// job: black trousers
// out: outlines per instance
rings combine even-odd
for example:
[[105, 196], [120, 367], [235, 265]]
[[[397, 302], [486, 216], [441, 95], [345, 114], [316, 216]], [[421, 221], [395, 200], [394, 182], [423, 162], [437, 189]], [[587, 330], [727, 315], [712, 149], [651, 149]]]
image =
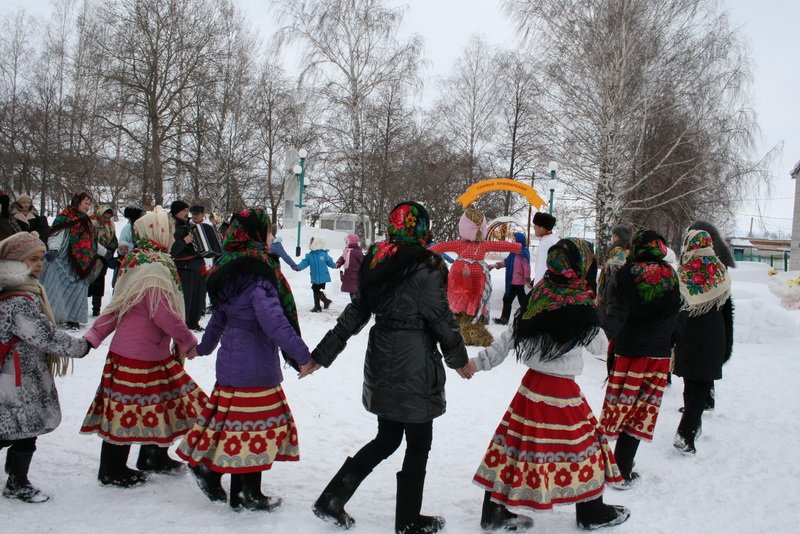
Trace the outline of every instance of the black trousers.
[[182, 285], [186, 316], [186, 323], [189, 328], [198, 327], [201, 314], [201, 307], [205, 300], [205, 296], [201, 296], [202, 282], [202, 276], [200, 270], [188, 269], [179, 269], [178, 272]]
[[528, 298], [524, 285], [511, 285], [509, 291], [504, 294], [503, 299], [503, 306], [501, 316], [502, 319], [508, 320], [511, 315], [511, 309], [513, 301], [516, 297], [521, 308], [525, 308]]
[[8, 446], [10, 451], [12, 450], [19, 453], [33, 453], [36, 449], [36, 443], [37, 437], [28, 438], [17, 440], [0, 440], [0, 450]]
[[714, 381], [707, 381], [695, 380], [684, 378], [684, 389], [683, 393], [684, 407], [684, 411], [679, 424], [678, 431], [683, 437], [695, 437], [695, 433], [700, 427], [702, 415], [707, 403], [709, 396], [714, 384]]
[[360, 466], [370, 471], [396, 451], [399, 447], [405, 433], [406, 441], [406, 447], [402, 470], [404, 474], [411, 477], [424, 476], [433, 435], [433, 421], [422, 423], [404, 423], [378, 417], [378, 432], [375, 438], [364, 446], [353, 456], [353, 460]]

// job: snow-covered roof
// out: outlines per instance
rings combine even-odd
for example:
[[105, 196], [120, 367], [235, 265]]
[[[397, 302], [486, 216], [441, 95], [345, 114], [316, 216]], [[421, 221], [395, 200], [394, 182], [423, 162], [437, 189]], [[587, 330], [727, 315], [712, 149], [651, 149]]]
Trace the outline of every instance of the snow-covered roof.
[[797, 177], [800, 173], [800, 161], [798, 161], [793, 168], [793, 169], [790, 174], [790, 176], [794, 179], [798, 178]]
[[730, 243], [731, 246], [746, 247], [754, 247], [754, 246], [748, 239], [738, 238], [731, 238]]

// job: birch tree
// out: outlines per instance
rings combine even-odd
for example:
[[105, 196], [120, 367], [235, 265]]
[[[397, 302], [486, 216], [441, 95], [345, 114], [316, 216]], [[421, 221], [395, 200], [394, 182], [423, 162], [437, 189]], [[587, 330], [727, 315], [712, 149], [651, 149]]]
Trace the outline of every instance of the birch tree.
[[324, 131], [326, 164], [322, 172], [333, 195], [333, 200], [342, 210], [357, 213], [368, 212], [372, 198], [367, 171], [366, 116], [372, 100], [382, 90], [396, 85], [414, 84], [423, 42], [416, 36], [404, 41], [397, 39], [397, 31], [403, 16], [402, 10], [387, 8], [383, 0], [322, 0], [315, 2], [300, 0], [278, 0], [274, 2], [279, 12], [279, 19], [283, 25], [278, 31], [278, 45], [297, 44], [302, 47], [305, 69], [301, 76], [301, 83], [311, 82], [327, 107], [324, 119], [319, 121]]
[[[712, 169], [730, 184], [743, 183], [759, 169], [746, 159], [752, 146], [753, 118], [747, 111], [749, 63], [738, 35], [729, 28], [726, 18], [711, 0], [544, 0], [538, 1], [506, 0], [506, 8], [518, 21], [518, 30], [545, 60], [538, 85], [545, 91], [539, 103], [550, 158], [560, 162], [568, 187], [584, 202], [595, 208], [595, 231], [601, 253], [610, 240], [612, 227], [619, 221], [683, 200], [690, 195], [720, 193], [711, 186], [705, 171]], [[676, 127], [670, 136], [649, 136], [656, 124], [663, 124], [668, 117]], [[650, 187], [666, 175], [661, 187]], [[735, 195], [735, 187], [721, 192]]]

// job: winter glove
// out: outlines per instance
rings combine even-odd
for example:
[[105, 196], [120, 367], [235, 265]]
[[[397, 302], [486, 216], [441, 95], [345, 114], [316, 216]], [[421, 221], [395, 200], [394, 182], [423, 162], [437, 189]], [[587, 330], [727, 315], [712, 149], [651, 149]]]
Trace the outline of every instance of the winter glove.
[[92, 348], [92, 346], [86, 338], [82, 338], [83, 342], [85, 343], [85, 347], [83, 355], [80, 357], [85, 357], [89, 352]]

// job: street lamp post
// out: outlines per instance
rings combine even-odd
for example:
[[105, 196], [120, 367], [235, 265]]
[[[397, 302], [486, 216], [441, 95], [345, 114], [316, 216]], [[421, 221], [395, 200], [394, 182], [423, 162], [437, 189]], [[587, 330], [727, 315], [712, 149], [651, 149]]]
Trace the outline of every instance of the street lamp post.
[[293, 170], [299, 183], [298, 192], [299, 190], [298, 202], [297, 206], [298, 210], [297, 234], [296, 251], [296, 256], [299, 257], [301, 253], [301, 229], [303, 218], [303, 198], [304, 190], [305, 160], [307, 156], [307, 151], [301, 148], [298, 152], [299, 160], [299, 164], [294, 166]]
[[554, 187], [557, 173], [558, 169], [558, 165], [556, 161], [551, 161], [548, 166], [548, 169], [550, 173], [551, 180], [550, 185], [550, 190], [549, 209], [548, 213], [552, 215], [554, 200]]
[[[527, 242], [530, 247], [530, 238], [532, 218], [532, 205], [529, 204], [528, 214], [527, 233]], [[535, 172], [532, 172], [531, 177], [531, 188], [534, 188]]]

